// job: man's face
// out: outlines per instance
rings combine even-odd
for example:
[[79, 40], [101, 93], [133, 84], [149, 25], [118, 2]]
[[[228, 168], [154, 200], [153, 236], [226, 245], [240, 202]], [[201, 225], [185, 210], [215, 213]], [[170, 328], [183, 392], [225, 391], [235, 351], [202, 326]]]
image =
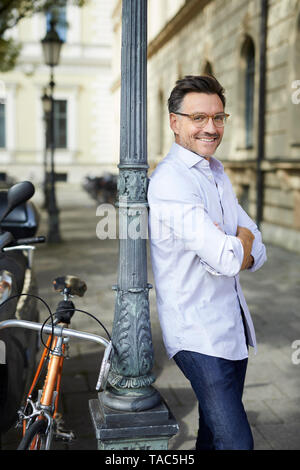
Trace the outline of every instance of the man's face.
[[[175, 134], [175, 142], [189, 150], [204, 157], [209, 157], [214, 154], [222, 139], [224, 131], [224, 127], [216, 127], [212, 119], [209, 119], [207, 123], [203, 128], [199, 129], [189, 117], [170, 113], [170, 126]], [[191, 92], [186, 94], [183, 100], [180, 112], [187, 114], [204, 113], [211, 116], [224, 112], [223, 103], [217, 94], [209, 94], [198, 92]]]

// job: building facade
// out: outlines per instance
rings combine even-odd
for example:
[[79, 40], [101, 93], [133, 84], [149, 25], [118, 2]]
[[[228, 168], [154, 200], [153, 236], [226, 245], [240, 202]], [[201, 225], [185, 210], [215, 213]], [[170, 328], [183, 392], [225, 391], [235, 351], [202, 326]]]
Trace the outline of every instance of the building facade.
[[[54, 71], [55, 89], [54, 93], [55, 105], [55, 168], [58, 173], [65, 173], [69, 182], [80, 182], [85, 174], [99, 175], [104, 171], [116, 171], [113, 150], [113, 114], [111, 98], [111, 45], [112, 39], [111, 16], [111, 2], [107, 0], [90, 0], [83, 8], [75, 7], [70, 1], [60, 13], [65, 21], [56, 29], [64, 43], [62, 47], [60, 62]], [[7, 32], [22, 44], [22, 50], [16, 66], [12, 71], [0, 74], [0, 172], [4, 172], [18, 179], [27, 178], [35, 182], [43, 181], [45, 150], [45, 124], [41, 97], [50, 80], [50, 70], [44, 63], [41, 43], [49, 26], [49, 17], [43, 14], [35, 14], [30, 18], [21, 20], [13, 30]]]
[[[151, 171], [167, 152], [174, 139], [168, 123], [167, 99], [177, 79], [189, 74], [213, 73], [225, 88], [227, 101], [226, 111], [231, 115], [221, 145], [215, 154], [222, 162], [234, 186], [238, 199], [254, 220], [258, 220], [265, 240], [300, 252], [300, 0], [148, 0], [148, 159]], [[113, 15], [115, 40], [120, 41], [120, 27], [121, 1], [116, 1]], [[119, 93], [117, 72], [114, 70], [115, 96]]]

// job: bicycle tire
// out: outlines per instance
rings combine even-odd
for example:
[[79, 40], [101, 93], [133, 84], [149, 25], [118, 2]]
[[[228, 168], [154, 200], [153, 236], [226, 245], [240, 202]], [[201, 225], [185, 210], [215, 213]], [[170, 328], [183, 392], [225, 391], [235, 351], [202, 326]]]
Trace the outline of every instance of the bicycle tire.
[[41, 436], [45, 437], [45, 433], [47, 426], [47, 422], [44, 420], [37, 420], [33, 423], [32, 423], [26, 431], [17, 449], [18, 450], [30, 450], [30, 447], [35, 437]]

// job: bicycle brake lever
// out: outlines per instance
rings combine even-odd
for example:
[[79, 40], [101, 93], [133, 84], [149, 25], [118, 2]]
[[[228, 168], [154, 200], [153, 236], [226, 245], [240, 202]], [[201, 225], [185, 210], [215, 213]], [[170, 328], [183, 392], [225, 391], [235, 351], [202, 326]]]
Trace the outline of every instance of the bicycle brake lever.
[[112, 352], [113, 348], [112, 347], [112, 342], [110, 341], [108, 345], [105, 349], [105, 350], [100, 370], [98, 380], [96, 386], [96, 390], [98, 391], [102, 390], [104, 391], [106, 387], [107, 380], [111, 364]]

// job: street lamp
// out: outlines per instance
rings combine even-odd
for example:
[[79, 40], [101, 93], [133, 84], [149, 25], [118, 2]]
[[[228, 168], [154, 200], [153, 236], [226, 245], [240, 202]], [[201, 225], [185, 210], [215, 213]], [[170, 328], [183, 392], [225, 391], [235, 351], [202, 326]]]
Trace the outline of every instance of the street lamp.
[[54, 123], [54, 90], [55, 86], [54, 77], [54, 67], [58, 65], [60, 56], [61, 49], [63, 42], [58, 35], [55, 28], [55, 21], [52, 19], [50, 23], [50, 28], [45, 37], [41, 42], [43, 51], [45, 64], [50, 67], [50, 80], [49, 84], [50, 94], [50, 101], [51, 105], [50, 110], [49, 142], [51, 159], [50, 184], [50, 189], [48, 203], [48, 215], [49, 217], [48, 242], [57, 242], [61, 241], [59, 226], [59, 213], [56, 202], [55, 185], [55, 171], [54, 160], [55, 146]]

